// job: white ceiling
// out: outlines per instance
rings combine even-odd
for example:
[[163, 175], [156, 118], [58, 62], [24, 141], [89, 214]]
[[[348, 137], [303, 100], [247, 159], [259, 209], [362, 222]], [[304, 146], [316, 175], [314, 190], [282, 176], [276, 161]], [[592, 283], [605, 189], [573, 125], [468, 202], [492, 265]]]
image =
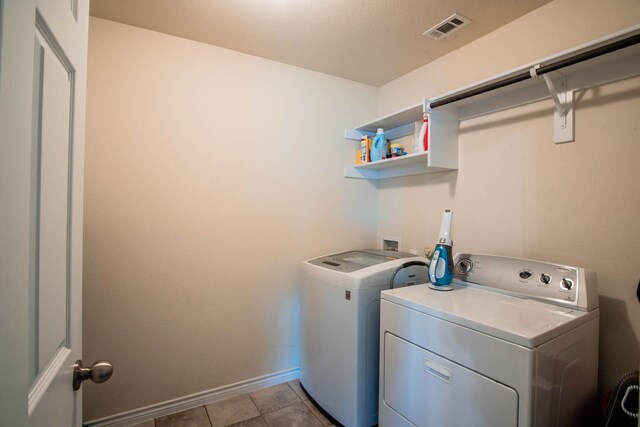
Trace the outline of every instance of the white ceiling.
[[[91, 15], [230, 49], [376, 86], [380, 86], [444, 55], [545, 4], [551, 0], [91, 0]], [[472, 20], [471, 24], [438, 41], [422, 36], [423, 32], [447, 18], [454, 13], [458, 13]]]

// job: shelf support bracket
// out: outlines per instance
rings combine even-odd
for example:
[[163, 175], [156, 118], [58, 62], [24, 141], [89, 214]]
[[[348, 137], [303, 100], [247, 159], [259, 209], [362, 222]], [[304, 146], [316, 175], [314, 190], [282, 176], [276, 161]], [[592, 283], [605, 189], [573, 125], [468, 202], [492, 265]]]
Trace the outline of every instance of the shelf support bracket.
[[555, 105], [554, 114], [554, 141], [556, 144], [574, 141], [574, 120], [573, 97], [573, 91], [567, 90], [567, 77], [557, 72], [559, 76], [558, 81], [559, 91], [556, 87], [556, 84], [549, 74], [544, 74], [543, 77]]

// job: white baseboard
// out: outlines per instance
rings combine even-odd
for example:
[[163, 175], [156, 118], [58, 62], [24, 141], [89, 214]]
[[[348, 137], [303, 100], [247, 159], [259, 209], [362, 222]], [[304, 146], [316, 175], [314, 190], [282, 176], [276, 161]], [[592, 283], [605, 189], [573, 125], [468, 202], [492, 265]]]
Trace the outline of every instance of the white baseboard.
[[205, 391], [151, 405], [83, 423], [84, 427], [125, 427], [174, 413], [179, 412], [215, 402], [289, 381], [299, 377], [299, 367], [270, 374]]

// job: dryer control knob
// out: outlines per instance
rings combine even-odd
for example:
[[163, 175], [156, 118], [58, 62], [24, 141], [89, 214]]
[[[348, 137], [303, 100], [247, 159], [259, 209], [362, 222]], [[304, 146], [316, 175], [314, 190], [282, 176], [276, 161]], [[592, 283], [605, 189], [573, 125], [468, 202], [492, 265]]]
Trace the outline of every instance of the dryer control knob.
[[567, 278], [563, 278], [561, 282], [561, 286], [565, 289], [567, 290], [571, 290], [572, 289], [574, 284], [572, 280]]
[[532, 276], [532, 272], [529, 270], [523, 270], [519, 272], [519, 276], [520, 278], [525, 280], [531, 277]]
[[456, 266], [456, 270], [461, 274], [465, 275], [469, 273], [473, 268], [473, 263], [470, 259], [466, 258], [464, 258], [458, 262]]
[[540, 277], [540, 282], [542, 282], [544, 284], [549, 284], [551, 281], [551, 277], [548, 275], [543, 273]]

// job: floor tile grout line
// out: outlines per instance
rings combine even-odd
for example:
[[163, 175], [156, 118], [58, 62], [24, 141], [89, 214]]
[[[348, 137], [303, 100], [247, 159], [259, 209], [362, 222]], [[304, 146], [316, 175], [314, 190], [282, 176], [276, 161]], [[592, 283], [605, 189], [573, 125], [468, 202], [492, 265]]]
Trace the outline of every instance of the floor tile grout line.
[[[271, 411], [263, 413], [258, 407], [255, 400], [251, 395], [251, 393], [245, 393], [249, 398], [251, 402], [254, 406], [258, 412], [258, 416], [252, 418], [262, 418], [268, 424], [267, 420], [264, 416], [283, 409], [302, 403], [304, 407], [304, 409], [311, 413], [314, 419], [316, 419], [320, 424], [320, 425], [324, 426], [322, 420], [309, 408], [305, 402], [296, 391], [289, 382], [284, 382], [294, 394], [297, 400], [293, 403]], [[209, 422], [209, 426], [212, 427], [213, 426], [213, 422], [211, 418], [211, 415], [208, 410], [207, 405], [201, 405], [204, 409], [207, 416], [207, 421]], [[154, 427], [157, 427], [157, 422], [158, 418], [153, 419]], [[315, 407], [315, 405], [310, 399], [309, 404]], [[233, 425], [233, 423], [225, 426], [226, 427]]]
[[[308, 408], [306, 404], [305, 405], [311, 414], [320, 422], [320, 424], [324, 427], [324, 424], [322, 420], [312, 411]], [[306, 399], [310, 404], [311, 405], [315, 407], [316, 405], [314, 402], [309, 399]], [[304, 404], [304, 400], [301, 399], [299, 395], [298, 397]], [[293, 389], [289, 383], [287, 381], [287, 385], [289, 385], [289, 387]], [[301, 391], [306, 394], [304, 390]], [[317, 407], [318, 411], [320, 413], [319, 409]], [[295, 394], [295, 389], [294, 392]]]
[[[300, 400], [300, 401], [283, 407], [264, 414], [261, 414], [260, 417], [264, 417], [264, 415], [272, 414], [273, 413], [292, 406], [297, 405], [301, 403], [304, 405], [304, 409], [306, 409], [320, 424], [320, 425], [324, 427], [324, 425], [322, 421], [304, 404], [304, 401]], [[264, 418], [266, 423], [268, 423], [268, 419]], [[309, 400], [310, 404], [314, 404], [310, 401]]]
[[261, 412], [257, 406], [256, 402], [255, 401], [251, 396], [251, 393], [247, 393], [247, 394], [249, 397], [251, 401], [261, 415], [262, 415]]
[[255, 402], [248, 392], [247, 394], [254, 404], [258, 410], [261, 416], [266, 415], [296, 404], [303, 402], [301, 398], [299, 397], [288, 383], [282, 383], [287, 385], [293, 391], [295, 395], [298, 400], [297, 402], [287, 405], [277, 409], [272, 410], [268, 412], [262, 413], [262, 412], [257, 406]]
[[209, 421], [210, 427], [214, 426], [213, 425], [213, 423], [211, 419], [211, 416], [208, 411], [207, 406], [208, 405], [203, 405], [204, 408], [207, 415], [207, 417]]
[[[313, 416], [320, 424], [321, 425], [324, 427], [324, 423], [322, 421], [312, 410], [308, 408], [306, 404], [305, 403], [305, 407]], [[309, 401], [310, 404], [313, 405], [313, 402]], [[303, 402], [304, 404], [304, 401]]]
[[[250, 393], [243, 393], [236, 396], [226, 399], [224, 400], [227, 400], [240, 397], [241, 396], [246, 395], [250, 400], [253, 406], [256, 410], [258, 412], [258, 416], [248, 418], [248, 419], [235, 422], [234, 422], [230, 424], [225, 424], [225, 426], [223, 427], [227, 427], [231, 426], [240, 422], [248, 421], [255, 418], [262, 418], [262, 414], [263, 415], [257, 407], [255, 401], [251, 398]], [[206, 410], [209, 417], [210, 425], [213, 427], [213, 421], [211, 420], [211, 416], [208, 412], [207, 405], [204, 405]]]
[[[285, 383], [288, 385], [291, 390], [295, 393], [297, 398], [303, 403], [305, 407], [319, 423], [323, 426], [324, 426], [323, 422], [322, 421], [314, 412], [310, 410], [298, 394], [289, 383], [290, 382]], [[308, 400], [310, 404], [315, 406], [314, 403], [307, 399]]]

